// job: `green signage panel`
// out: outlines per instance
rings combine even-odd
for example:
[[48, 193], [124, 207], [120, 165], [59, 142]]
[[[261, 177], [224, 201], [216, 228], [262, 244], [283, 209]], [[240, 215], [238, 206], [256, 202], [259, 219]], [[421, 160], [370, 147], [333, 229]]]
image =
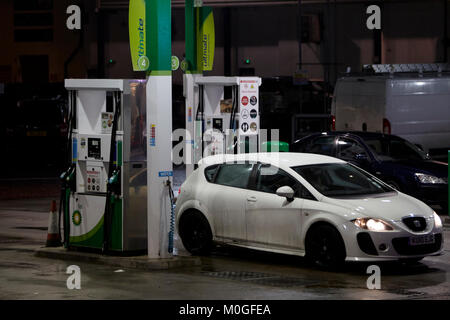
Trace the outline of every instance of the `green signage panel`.
[[148, 70], [150, 64], [147, 51], [147, 47], [146, 34], [147, 30], [146, 19], [146, 0], [130, 0], [129, 5], [129, 36], [130, 50], [132, 61], [133, 71], [144, 71]]
[[197, 54], [199, 70], [203, 71], [211, 71], [213, 67], [214, 58], [215, 42], [215, 28], [213, 14], [211, 7], [200, 7], [199, 10], [199, 28], [197, 38], [198, 49]]
[[147, 20], [146, 29], [146, 34], [149, 62], [150, 60], [150, 66], [149, 70], [156, 71], [151, 73], [152, 75], [163, 74], [171, 74], [172, 67], [171, 40], [171, 0], [148, 0], [146, 3], [146, 16]]
[[211, 7], [197, 7], [193, 0], [185, 0], [185, 34], [186, 72], [191, 73], [199, 73], [212, 70], [214, 58], [215, 40], [215, 34], [213, 13]]
[[197, 49], [196, 42], [196, 8], [194, 8], [194, 4], [193, 0], [185, 0], [185, 62], [186, 60], [185, 67], [186, 67], [185, 72], [197, 72], [197, 66], [196, 53]]
[[171, 72], [172, 67], [171, 54], [171, 0], [130, 0], [129, 5], [129, 37], [131, 58], [134, 71], [152, 71], [154, 75], [164, 73]]

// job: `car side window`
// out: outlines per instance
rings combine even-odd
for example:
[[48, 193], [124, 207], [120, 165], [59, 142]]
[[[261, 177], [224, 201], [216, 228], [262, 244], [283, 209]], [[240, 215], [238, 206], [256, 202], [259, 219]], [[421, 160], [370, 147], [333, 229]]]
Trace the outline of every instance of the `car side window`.
[[249, 163], [244, 164], [222, 164], [218, 170], [214, 183], [218, 184], [240, 188], [247, 188], [248, 182], [253, 168], [253, 164]]
[[263, 192], [271, 193], [275, 194], [278, 188], [284, 186], [289, 186], [293, 189], [295, 193], [295, 197], [299, 197], [304, 199], [315, 200], [317, 199], [298, 181], [283, 170], [271, 165], [267, 164], [262, 164], [259, 169], [256, 180], [256, 190]]
[[259, 169], [256, 181], [256, 190], [259, 191], [271, 193], [276, 193], [277, 189], [283, 186], [290, 186], [294, 190], [296, 195], [298, 195], [299, 185], [298, 181], [293, 178], [284, 171], [274, 166], [267, 164], [262, 164]]
[[206, 168], [204, 171], [206, 180], [209, 182], [214, 182], [214, 178], [216, 173], [217, 173], [219, 166], [219, 164], [217, 164]]
[[322, 136], [324, 137], [315, 138], [309, 147], [309, 151], [308, 149], [307, 152], [321, 154], [330, 156], [334, 156], [334, 145], [335, 137], [333, 136]]
[[352, 139], [344, 138], [339, 138], [338, 147], [338, 153], [337, 157], [344, 160], [350, 161], [355, 160], [357, 155], [362, 155], [366, 157], [368, 157], [366, 150], [356, 141]]

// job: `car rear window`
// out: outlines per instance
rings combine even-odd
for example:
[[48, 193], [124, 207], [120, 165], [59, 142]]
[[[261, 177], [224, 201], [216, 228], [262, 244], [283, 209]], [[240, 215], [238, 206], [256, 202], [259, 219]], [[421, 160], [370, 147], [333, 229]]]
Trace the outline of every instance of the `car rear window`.
[[221, 165], [214, 182], [218, 184], [235, 187], [242, 188], [246, 188], [248, 184], [249, 178], [253, 168], [253, 164], [248, 163], [244, 164], [225, 164]]
[[219, 167], [219, 165], [217, 164], [206, 168], [204, 171], [206, 180], [209, 182], [214, 182], [214, 177]]

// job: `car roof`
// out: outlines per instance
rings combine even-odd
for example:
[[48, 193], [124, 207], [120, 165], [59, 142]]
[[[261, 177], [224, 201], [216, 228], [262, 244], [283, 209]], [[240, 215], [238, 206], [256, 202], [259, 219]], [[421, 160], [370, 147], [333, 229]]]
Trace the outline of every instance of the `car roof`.
[[282, 168], [288, 168], [296, 166], [330, 163], [345, 163], [345, 161], [332, 157], [323, 155], [308, 153], [273, 152], [268, 152], [266, 153], [250, 153], [233, 155], [235, 154], [223, 154], [206, 157], [200, 160], [199, 165], [206, 166], [230, 162], [243, 162], [247, 161], [267, 163]]
[[315, 133], [304, 137], [294, 142], [294, 143], [304, 139], [306, 138], [310, 138], [319, 136], [323, 135], [324, 136], [331, 136], [350, 135], [357, 136], [364, 139], [377, 138], [382, 138], [382, 137], [386, 138], [401, 139], [400, 137], [394, 135], [381, 133], [382, 132], [376, 132], [356, 131], [329, 131], [327, 132]]

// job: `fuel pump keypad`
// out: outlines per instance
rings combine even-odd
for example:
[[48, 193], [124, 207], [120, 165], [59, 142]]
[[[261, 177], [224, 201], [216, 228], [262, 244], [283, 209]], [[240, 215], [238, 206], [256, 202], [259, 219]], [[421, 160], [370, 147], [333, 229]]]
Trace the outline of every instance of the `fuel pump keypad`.
[[101, 176], [102, 168], [100, 167], [88, 167], [86, 174], [87, 187], [87, 192], [102, 192], [100, 184], [101, 180]]

